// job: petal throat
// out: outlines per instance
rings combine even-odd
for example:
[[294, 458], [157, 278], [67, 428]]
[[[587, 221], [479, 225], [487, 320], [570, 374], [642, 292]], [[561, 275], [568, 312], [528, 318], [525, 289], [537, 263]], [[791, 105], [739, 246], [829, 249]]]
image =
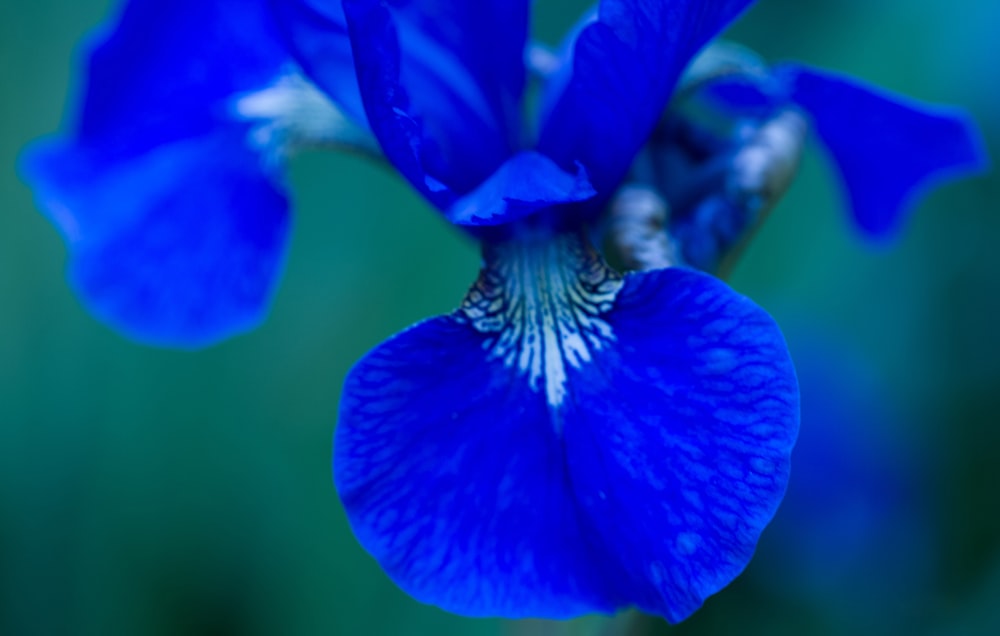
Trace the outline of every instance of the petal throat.
[[498, 360], [527, 378], [532, 391], [544, 391], [549, 408], [558, 410], [566, 396], [567, 366], [578, 370], [593, 359], [592, 352], [600, 350], [616, 339], [612, 328], [602, 316], [612, 309], [616, 295], [623, 285], [622, 277], [605, 265], [602, 258], [577, 235], [566, 234], [553, 238], [511, 242], [486, 247], [484, 268], [455, 316], [485, 336], [483, 347], [488, 353], [488, 360]]

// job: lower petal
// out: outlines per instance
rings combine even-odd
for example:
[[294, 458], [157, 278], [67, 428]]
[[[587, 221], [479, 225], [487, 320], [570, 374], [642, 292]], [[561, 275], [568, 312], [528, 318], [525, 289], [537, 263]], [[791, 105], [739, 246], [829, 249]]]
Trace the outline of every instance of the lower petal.
[[450, 315], [421, 323], [378, 347], [354, 368], [346, 384], [336, 436], [334, 465], [337, 487], [358, 540], [402, 589], [421, 601], [462, 615], [566, 618], [592, 611], [611, 611], [616, 607], [602, 573], [581, 557], [601, 549], [588, 534], [575, 505], [560, 440], [549, 425], [545, 398], [519, 381], [500, 361], [488, 362], [481, 335]]
[[661, 270], [620, 278], [575, 237], [515, 243], [488, 249], [486, 269], [459, 312], [419, 324], [377, 347], [356, 365], [347, 379], [336, 436], [334, 469], [337, 485], [357, 538], [404, 590], [424, 602], [464, 615], [562, 618], [634, 605], [676, 621], [684, 618], [741, 571], [783, 494], [798, 417], [795, 377], [779, 331], [763, 311], [713, 278], [682, 270]]
[[741, 573], [750, 560], [760, 534], [776, 512], [788, 480], [789, 458], [798, 428], [798, 394], [793, 367], [780, 331], [765, 312], [712, 277], [678, 269], [666, 269], [630, 276], [609, 317], [618, 345], [596, 355], [593, 364], [573, 370], [568, 379], [575, 396], [565, 404], [565, 446], [577, 501], [626, 574], [620, 584], [631, 604], [676, 622], [684, 619]]

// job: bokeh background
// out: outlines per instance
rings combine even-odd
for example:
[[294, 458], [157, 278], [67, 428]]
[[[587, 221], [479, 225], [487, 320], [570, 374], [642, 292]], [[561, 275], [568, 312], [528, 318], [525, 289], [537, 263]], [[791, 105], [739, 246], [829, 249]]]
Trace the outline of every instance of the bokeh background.
[[[57, 234], [34, 209], [30, 192], [15, 174], [15, 159], [25, 142], [56, 130], [79, 92], [74, 53], [80, 37], [116, 10], [117, 0], [4, 0], [0, 5], [0, 635], [19, 635], [608, 634], [999, 634], [1000, 622], [1000, 180], [996, 173], [942, 188], [922, 202], [897, 242], [869, 245], [852, 228], [821, 152], [810, 151], [796, 185], [741, 262], [730, 283], [769, 309], [785, 328], [803, 380], [803, 426], [789, 498], [745, 574], [681, 626], [670, 627], [657, 620], [585, 619], [565, 624], [463, 619], [417, 603], [396, 589], [352, 538], [330, 478], [330, 447], [341, 382], [353, 361], [386, 337], [417, 320], [453, 309], [478, 270], [476, 247], [446, 224], [393, 175], [354, 157], [310, 152], [295, 159], [290, 174], [296, 197], [295, 231], [286, 272], [269, 320], [253, 333], [198, 353], [160, 350], [129, 343], [87, 316], [64, 283], [65, 250]], [[980, 122], [993, 158], [1000, 154], [1000, 5], [995, 0], [762, 0], [729, 34], [773, 60], [793, 58], [846, 72], [928, 101], [963, 104]], [[551, 40], [575, 19], [585, 1], [538, 1], [537, 34]]]

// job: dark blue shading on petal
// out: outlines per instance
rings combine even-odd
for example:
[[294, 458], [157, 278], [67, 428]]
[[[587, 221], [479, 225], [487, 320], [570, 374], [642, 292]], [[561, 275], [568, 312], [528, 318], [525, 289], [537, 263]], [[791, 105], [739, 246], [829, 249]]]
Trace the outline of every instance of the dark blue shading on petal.
[[874, 365], [842, 334], [821, 327], [820, 317], [786, 310], [783, 326], [792, 325], [789, 341], [800, 379], [803, 426], [793, 454], [795, 469], [785, 500], [763, 539], [748, 574], [773, 593], [822, 610], [854, 624], [874, 624], [875, 616], [885, 633], [904, 631], [915, 600], [922, 602], [935, 594], [945, 556], [940, 548], [933, 498], [928, 496], [927, 464], [918, 423], [907, 419]]
[[285, 195], [261, 169], [258, 158], [253, 152], [232, 153], [238, 141], [218, 135], [164, 145], [133, 160], [110, 166], [84, 149], [56, 141], [41, 141], [27, 151], [22, 162], [23, 175], [34, 186], [37, 203], [63, 234], [70, 253], [69, 280], [88, 309], [101, 320], [135, 340], [162, 346], [199, 347], [253, 328], [264, 318], [284, 261], [289, 220]]
[[340, 0], [267, 0], [276, 21], [283, 34], [288, 49], [305, 74], [312, 80], [357, 124], [364, 126], [367, 122], [355, 74], [355, 67], [346, 20]]
[[556, 101], [546, 96], [545, 103], [555, 103], [542, 127], [539, 149], [566, 168], [579, 161], [586, 168], [598, 192], [604, 197], [609, 196], [627, 171], [636, 153], [645, 142], [667, 104], [682, 70], [699, 49], [751, 4], [753, 0], [724, 0], [716, 2], [702, 2], [694, 0], [670, 0], [662, 2], [644, 2], [640, 0], [603, 0], [600, 5], [598, 21], [584, 28], [577, 39], [573, 59], [573, 76]]
[[335, 480], [356, 536], [396, 583], [417, 599], [463, 615], [562, 618], [634, 605], [678, 622], [745, 568], [758, 536], [782, 499], [788, 472], [788, 459], [798, 426], [797, 390], [792, 366], [778, 329], [763, 311], [715, 279], [688, 271], [664, 270], [618, 278], [590, 254], [556, 243], [554, 248], [511, 245], [510, 252], [492, 261], [458, 313], [420, 323], [377, 347], [354, 367], [346, 382], [335, 444]]
[[492, 175], [474, 191], [458, 200], [445, 212], [451, 222], [461, 225], [494, 225], [513, 221], [544, 208], [557, 204], [587, 200], [595, 194], [584, 169], [579, 166], [576, 174], [570, 174], [563, 171], [551, 160], [537, 152], [526, 151], [517, 154], [507, 161]]
[[459, 196], [468, 193], [494, 172], [519, 147], [520, 124], [519, 111], [525, 73], [523, 60], [529, 4], [526, 0], [485, 0], [475, 3], [448, 3], [419, 0], [407, 2], [386, 2], [378, 0], [345, 0], [344, 7], [352, 43], [360, 88], [369, 122], [390, 161], [423, 194], [444, 210]]
[[987, 164], [984, 146], [976, 126], [965, 112], [960, 109], [929, 105], [867, 85], [854, 79], [797, 65], [788, 65], [778, 69], [778, 74], [785, 74], [791, 99], [810, 113], [816, 130], [837, 166], [856, 221], [872, 237], [887, 237], [898, 228], [907, 210], [919, 195], [941, 182], [982, 171]]
[[174, 140], [213, 133], [226, 115], [226, 100], [235, 95], [268, 86], [291, 61], [280, 42], [264, 0], [175, 0], [130, 0], [116, 25], [104, 30], [90, 52], [81, 116], [76, 126], [78, 141], [109, 159], [125, 159]]
[[283, 158], [280, 131], [267, 127], [274, 122], [247, 120], [236, 108], [240, 98], [269, 88], [293, 71], [290, 58], [280, 42], [265, 1], [133, 0], [89, 47], [83, 105], [76, 125], [59, 139], [40, 141], [23, 155], [20, 169], [25, 180], [33, 187], [38, 205], [63, 234], [70, 254], [69, 279], [86, 306], [100, 319], [135, 339], [151, 344], [188, 347], [207, 345], [255, 326], [264, 316], [282, 266], [288, 226], [288, 206], [280, 170]]
[[739, 75], [735, 74], [716, 79], [702, 88], [699, 97], [706, 98], [711, 105], [717, 106], [727, 111], [750, 117], [767, 117], [780, 108], [787, 106], [789, 102], [788, 87], [772, 75]]

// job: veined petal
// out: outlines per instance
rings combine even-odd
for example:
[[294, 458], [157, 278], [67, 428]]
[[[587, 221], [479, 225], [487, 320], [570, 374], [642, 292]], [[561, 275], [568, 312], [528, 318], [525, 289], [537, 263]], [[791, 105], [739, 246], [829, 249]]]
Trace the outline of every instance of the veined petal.
[[586, 168], [598, 192], [604, 197], [609, 196], [627, 171], [635, 154], [646, 140], [666, 105], [682, 70], [698, 50], [751, 4], [753, 0], [725, 0], [714, 2], [701, 2], [693, 0], [669, 0], [662, 2], [643, 2], [639, 0], [601, 0], [598, 21], [583, 29], [577, 39], [573, 59], [573, 76], [557, 100], [543, 99], [555, 103], [543, 125], [539, 149], [565, 168], [579, 162]]
[[608, 319], [619, 343], [596, 356], [592, 366], [572, 370], [568, 385], [579, 388], [565, 410], [565, 448], [578, 502], [624, 569], [630, 602], [645, 611], [660, 614], [673, 622], [683, 620], [740, 573], [749, 562], [759, 536], [776, 511], [788, 482], [789, 456], [798, 431], [798, 394], [793, 367], [781, 334], [767, 313], [710, 276], [669, 268], [629, 277]]
[[[544, 78], [544, 85], [535, 118], [537, 122], [545, 122], [572, 78], [576, 40], [584, 29], [598, 20], [598, 8], [596, 4], [583, 13], [565, 35], [557, 48], [551, 50], [543, 45], [533, 43], [529, 49], [528, 61], [538, 76]], [[539, 50], [544, 54], [544, 68], [538, 68], [538, 64], [533, 64], [532, 55]]]
[[261, 169], [259, 157], [249, 150], [234, 154], [240, 141], [221, 135], [165, 144], [132, 160], [108, 165], [97, 153], [59, 141], [40, 141], [24, 155], [21, 168], [34, 189], [38, 205], [62, 232], [70, 252], [69, 279], [84, 303], [99, 319], [136, 340], [155, 345], [190, 347], [204, 346], [256, 326], [264, 318], [283, 264], [288, 227], [287, 200], [280, 187]]
[[422, 0], [387, 2], [383, 0], [345, 0], [343, 4], [349, 28], [360, 88], [369, 121], [388, 158], [414, 186], [442, 210], [490, 176], [518, 146], [520, 130], [519, 108], [525, 73], [523, 59], [529, 7], [527, 0], [484, 0], [475, 3]]
[[785, 75], [791, 99], [811, 114], [815, 129], [836, 164], [856, 221], [872, 237], [885, 237], [897, 229], [906, 211], [919, 195], [941, 182], [982, 171], [988, 163], [983, 142], [975, 125], [966, 113], [959, 109], [924, 104], [840, 75], [796, 65], [786, 65], [777, 71]]
[[554, 240], [517, 242], [491, 247], [483, 274], [459, 312], [417, 325], [376, 348], [354, 367], [347, 380], [336, 435], [334, 469], [339, 491], [357, 538], [401, 587], [416, 598], [462, 615], [563, 618], [633, 605], [676, 621], [684, 618], [741, 571], [782, 496], [798, 422], [797, 389], [791, 363], [778, 329], [764, 312], [717, 280], [689, 271], [661, 270], [620, 278], [576, 238], [564, 236]]

